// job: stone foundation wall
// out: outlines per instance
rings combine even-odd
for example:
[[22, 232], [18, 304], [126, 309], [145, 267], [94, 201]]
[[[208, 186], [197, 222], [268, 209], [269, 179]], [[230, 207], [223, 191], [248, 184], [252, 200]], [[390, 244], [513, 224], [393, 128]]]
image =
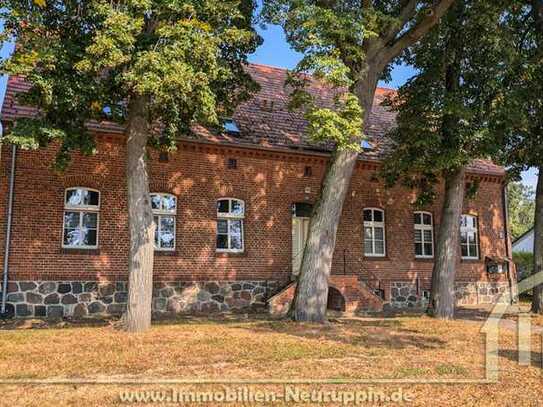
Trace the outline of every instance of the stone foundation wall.
[[[509, 286], [507, 282], [455, 282], [456, 305], [463, 305], [492, 304], [499, 300], [501, 295], [508, 292]], [[422, 290], [418, 295], [415, 283], [395, 281], [391, 283], [391, 298], [390, 303], [392, 307], [401, 308], [413, 308], [426, 307], [429, 301], [422, 296]]]
[[400, 282], [396, 281], [391, 283], [391, 299], [390, 303], [392, 307], [397, 308], [421, 308], [427, 306], [428, 300], [422, 297], [422, 289], [420, 295], [417, 292], [417, 288], [415, 283], [405, 282]]
[[[89, 315], [120, 315], [126, 309], [127, 295], [127, 282], [101, 283], [89, 281], [20, 281], [8, 283], [7, 310], [17, 317], [43, 317], [54, 318], [69, 317], [80, 318]], [[158, 314], [206, 314], [224, 312], [251, 312], [266, 311], [266, 301], [282, 287], [281, 281], [209, 281], [205, 282], [155, 282], [153, 293], [153, 313]], [[509, 289], [507, 282], [456, 282], [456, 305], [494, 304], [503, 293], [507, 293]], [[421, 308], [427, 306], [427, 299], [417, 293], [416, 284], [409, 282], [396, 281], [391, 283], [391, 291], [390, 306], [397, 308]]]
[[[127, 282], [101, 283], [86, 281], [20, 281], [8, 283], [7, 310], [17, 317], [43, 317], [54, 318], [69, 317], [80, 318], [89, 315], [120, 315], [126, 309], [127, 297]], [[188, 314], [230, 312], [250, 312], [265, 311], [266, 301], [281, 285], [276, 281], [235, 281], [227, 282], [209, 281], [207, 282], [159, 282], [154, 284], [153, 297], [153, 313], [158, 314]]]
[[[502, 294], [509, 293], [509, 286], [507, 282], [456, 282], [456, 305], [492, 304], [498, 302]], [[504, 297], [502, 300], [506, 301], [509, 299]]]

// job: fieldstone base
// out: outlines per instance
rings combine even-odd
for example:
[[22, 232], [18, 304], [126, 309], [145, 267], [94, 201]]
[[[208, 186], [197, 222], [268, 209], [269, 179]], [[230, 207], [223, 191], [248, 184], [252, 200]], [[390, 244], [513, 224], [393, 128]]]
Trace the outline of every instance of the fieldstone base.
[[[67, 317], [80, 318], [90, 315], [120, 315], [125, 311], [128, 295], [126, 282], [102, 283], [90, 281], [19, 281], [8, 283], [7, 309], [17, 317], [37, 317], [58, 318]], [[154, 284], [152, 308], [155, 314], [189, 314], [223, 312], [248, 312], [265, 311], [266, 301], [278, 287], [278, 281], [236, 281], [228, 282], [208, 281], [206, 282], [158, 282]]]
[[396, 281], [391, 283], [391, 299], [390, 303], [392, 307], [397, 308], [422, 308], [427, 306], [428, 302], [427, 298], [424, 298], [422, 294], [422, 289], [420, 294], [417, 293], [417, 289], [416, 284], [409, 282], [400, 282]]
[[456, 282], [456, 305], [463, 305], [492, 304], [499, 302], [509, 302], [509, 286], [507, 282]]
[[[508, 296], [501, 295], [508, 293], [509, 287], [507, 282], [456, 282], [455, 287], [456, 305], [460, 306], [465, 305], [493, 304], [499, 301], [506, 302], [509, 300]], [[409, 282], [401, 282], [397, 281], [391, 283], [391, 299], [390, 303], [392, 307], [401, 308], [422, 308], [428, 306], [428, 299], [423, 297], [422, 292], [417, 293], [416, 284]]]

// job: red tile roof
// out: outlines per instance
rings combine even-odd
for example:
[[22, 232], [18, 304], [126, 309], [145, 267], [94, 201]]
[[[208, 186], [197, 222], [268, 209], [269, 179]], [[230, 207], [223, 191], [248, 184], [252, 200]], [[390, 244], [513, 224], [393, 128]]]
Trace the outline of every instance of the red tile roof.
[[[195, 126], [194, 131], [199, 138], [206, 142], [275, 148], [324, 151], [328, 149], [325, 145], [316, 145], [308, 140], [305, 133], [307, 124], [300, 111], [292, 112], [287, 109], [289, 94], [284, 85], [287, 73], [286, 69], [251, 63], [247, 68], [253, 78], [262, 87], [251, 99], [238, 106], [233, 117], [240, 130], [240, 134], [235, 136], [214, 132], [200, 126]], [[360, 155], [366, 160], [380, 160], [390, 149], [390, 141], [386, 134], [395, 124], [395, 114], [380, 105], [386, 96], [395, 93], [393, 89], [377, 88], [372, 110], [365, 128], [366, 135], [375, 148]], [[29, 89], [29, 84], [19, 77], [9, 77], [0, 119], [7, 121], [13, 121], [20, 117], [31, 117], [37, 114], [36, 108], [19, 105], [15, 98], [15, 94]], [[313, 79], [309, 89], [322, 106], [331, 106], [333, 94], [331, 90]], [[504, 169], [487, 160], [475, 160], [468, 170], [475, 172], [496, 175], [504, 175]], [[124, 128], [112, 122], [90, 122], [89, 129], [99, 132], [122, 133]]]

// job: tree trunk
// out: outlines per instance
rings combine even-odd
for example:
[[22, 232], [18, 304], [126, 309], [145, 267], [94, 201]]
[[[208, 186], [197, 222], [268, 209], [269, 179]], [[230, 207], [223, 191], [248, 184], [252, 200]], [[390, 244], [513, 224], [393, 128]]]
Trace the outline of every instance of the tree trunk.
[[[292, 316], [295, 321], [324, 322], [327, 308], [328, 290], [328, 283], [336, 241], [336, 236], [344, 202], [349, 188], [350, 182], [358, 157], [358, 152], [347, 150], [333, 151], [324, 178], [320, 197], [315, 207], [311, 218], [307, 242], [305, 247], [296, 290], [293, 302]], [[355, 90], [364, 111], [364, 124], [371, 111], [378, 75], [368, 74]]]
[[[534, 228], [534, 266], [533, 273], [543, 272], [543, 164], [539, 168], [538, 183], [536, 193], [535, 223]], [[532, 305], [532, 312], [536, 313], [543, 314], [543, 285], [539, 285], [533, 288]]]
[[436, 317], [442, 319], [450, 319], [454, 318], [455, 295], [455, 289], [454, 285], [459, 253], [459, 241], [460, 223], [465, 192], [465, 187], [464, 180], [465, 170], [463, 167], [455, 171], [452, 171], [445, 176], [445, 194], [442, 212], [442, 217], [437, 238], [436, 253], [435, 261], [432, 276], [432, 290], [429, 311]]
[[149, 186], [146, 159], [146, 149], [148, 140], [149, 128], [147, 114], [147, 100], [142, 97], [135, 97], [130, 101], [127, 128], [127, 175], [130, 245], [128, 264], [129, 279], [128, 288], [128, 305], [125, 317], [125, 329], [130, 332], [141, 332], [149, 328], [151, 323], [152, 294], [153, 282], [154, 236], [155, 229], [149, 195]]

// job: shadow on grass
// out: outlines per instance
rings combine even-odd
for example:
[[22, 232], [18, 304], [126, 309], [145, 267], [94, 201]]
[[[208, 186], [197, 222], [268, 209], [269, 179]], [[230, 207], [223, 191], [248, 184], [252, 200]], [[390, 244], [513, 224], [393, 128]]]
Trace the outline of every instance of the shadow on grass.
[[0, 330], [17, 330], [40, 329], [61, 329], [85, 327], [101, 327], [113, 325], [117, 323], [118, 319], [110, 317], [106, 318], [96, 318], [75, 319], [39, 319], [35, 318], [17, 319], [2, 320], [0, 323]]
[[480, 322], [483, 322], [487, 320], [490, 313], [490, 309], [478, 308], [457, 308], [455, 311], [455, 319], [460, 320]]
[[284, 320], [278, 321], [262, 321], [237, 327], [238, 328], [261, 334], [279, 334], [293, 336], [305, 339], [337, 342], [342, 344], [370, 348], [393, 349], [403, 349], [409, 347], [416, 347], [420, 349], [433, 349], [443, 347], [447, 342], [438, 337], [427, 335], [411, 329], [403, 328], [401, 321], [393, 319], [389, 320], [376, 320], [343, 319], [334, 320], [327, 324], [317, 324], [299, 323]]
[[[512, 361], [518, 363], [519, 353], [517, 349], [499, 349], [498, 356], [502, 357]], [[543, 360], [541, 352], [535, 352], [531, 351], [531, 361], [530, 366], [541, 369], [543, 366]]]

